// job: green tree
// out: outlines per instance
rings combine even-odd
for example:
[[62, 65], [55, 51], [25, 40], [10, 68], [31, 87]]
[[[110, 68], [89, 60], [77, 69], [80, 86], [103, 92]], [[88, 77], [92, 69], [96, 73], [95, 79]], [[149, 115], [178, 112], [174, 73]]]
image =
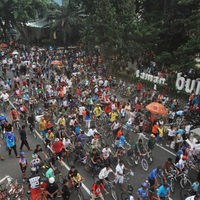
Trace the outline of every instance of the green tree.
[[3, 30], [4, 35], [7, 28], [11, 27], [15, 27], [20, 33], [26, 44], [29, 45], [29, 41], [28, 30], [26, 23], [30, 20], [34, 19], [40, 14], [46, 10], [46, 6], [48, 3], [48, 1], [38, 0], [1, 0], [0, 3], [0, 10], [1, 14], [0, 25]]
[[63, 6], [54, 5], [51, 12], [49, 13], [51, 16], [51, 18], [55, 20], [55, 21], [50, 24], [51, 28], [51, 35], [53, 35], [53, 32], [57, 32], [60, 33], [60, 42], [66, 43], [67, 47], [72, 36], [78, 33], [79, 33], [79, 29], [81, 25], [81, 15], [85, 14], [84, 13], [84, 9], [78, 1], [64, 0], [63, 1]]

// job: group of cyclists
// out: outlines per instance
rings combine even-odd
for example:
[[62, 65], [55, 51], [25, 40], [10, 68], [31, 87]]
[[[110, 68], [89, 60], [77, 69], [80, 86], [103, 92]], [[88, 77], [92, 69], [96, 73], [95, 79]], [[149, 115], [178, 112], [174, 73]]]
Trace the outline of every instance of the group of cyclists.
[[[139, 158], [144, 152], [148, 156], [150, 151], [152, 152], [157, 143], [163, 136], [162, 128], [164, 124], [163, 119], [159, 120], [152, 119], [151, 113], [144, 111], [143, 105], [145, 100], [157, 101], [166, 105], [169, 103], [169, 98], [157, 94], [155, 90], [143, 92], [141, 82], [135, 89], [134, 95], [130, 100], [122, 102], [118, 100], [118, 94], [114, 95], [111, 92], [111, 87], [114, 92], [116, 87], [122, 87], [126, 91], [126, 83], [120, 79], [118, 86], [114, 76], [106, 76], [106, 69], [99, 60], [99, 52], [94, 50], [94, 57], [86, 55], [83, 50], [55, 51], [30, 51], [27, 57], [27, 51], [22, 51], [20, 56], [14, 57], [8, 53], [2, 60], [2, 65], [7, 71], [14, 66], [8, 63], [6, 58], [10, 56], [13, 60], [13, 64], [20, 69], [20, 65], [25, 65], [25, 73], [20, 77], [15, 74], [11, 83], [9, 78], [1, 82], [2, 91], [0, 95], [0, 98], [4, 103], [6, 109], [10, 108], [9, 103], [9, 99], [14, 105], [10, 112], [11, 123], [9, 123], [7, 117], [2, 112], [0, 119], [1, 131], [5, 138], [10, 156], [12, 148], [14, 150], [16, 157], [19, 157], [19, 164], [22, 172], [22, 176], [25, 182], [26, 167], [28, 166], [25, 154], [22, 150], [19, 155], [17, 154], [14, 130], [18, 124], [20, 129], [25, 125], [29, 127], [30, 135], [36, 131], [36, 123], [38, 123], [39, 131], [45, 144], [45, 148], [49, 147], [52, 152], [52, 156], [47, 156], [39, 144], [36, 146], [30, 163], [32, 174], [27, 178], [28, 188], [28, 193], [33, 190], [39, 187], [41, 169], [45, 170], [45, 176], [49, 182], [47, 194], [49, 199], [56, 199], [56, 195], [59, 191], [55, 183], [56, 173], [58, 169], [58, 165], [63, 165], [62, 161], [66, 158], [70, 159], [71, 168], [66, 179], [63, 180], [62, 195], [64, 200], [69, 199], [73, 187], [80, 188], [83, 178], [75, 167], [73, 163], [82, 163], [88, 171], [90, 170], [93, 177], [97, 176], [99, 180], [93, 184], [91, 198], [94, 199], [98, 198], [103, 200], [104, 196], [101, 192], [101, 188], [107, 193], [109, 192], [105, 186], [108, 182], [108, 176], [111, 171], [115, 178], [114, 185], [119, 183], [122, 191], [126, 191], [123, 185], [125, 175], [124, 170], [132, 171], [124, 165], [124, 156], [132, 151], [134, 154], [134, 161], [137, 166]], [[170, 186], [167, 182], [166, 176], [172, 168], [176, 170], [177, 174], [181, 174], [188, 165], [187, 156], [189, 152], [185, 149], [178, 157], [177, 162], [173, 164], [171, 157], [164, 163], [162, 167], [158, 167], [151, 172], [148, 177], [148, 181], [141, 183], [141, 187], [137, 191], [136, 198], [143, 200], [149, 197], [156, 184], [159, 187], [156, 195], [158, 199], [163, 199], [170, 196]], [[173, 99], [170, 111], [169, 121], [173, 124], [178, 116], [182, 116], [184, 112], [195, 111], [190, 108], [185, 109], [182, 113], [178, 106], [177, 99]], [[64, 67], [60, 68], [51, 64], [53, 60], [58, 60], [62, 62]], [[133, 143], [132, 129], [135, 133], [140, 133], [138, 139]], [[148, 132], [152, 132], [145, 143], [145, 138], [146, 132], [149, 127], [154, 127]], [[164, 184], [160, 185], [157, 179], [157, 173], [163, 178]], [[172, 128], [168, 130], [169, 141], [177, 136], [169, 135], [172, 131]], [[183, 132], [182, 137], [184, 142], [189, 134]], [[127, 199], [131, 200], [134, 198], [132, 192]], [[111, 138], [111, 145], [107, 144], [108, 138]], [[40, 156], [40, 151], [44, 156], [44, 161]], [[198, 194], [194, 190], [196, 196], [192, 199], [198, 198]], [[5, 159], [0, 153], [0, 157], [3, 161]], [[113, 165], [113, 160], [116, 160], [116, 166]], [[4, 72], [4, 78], [6, 78], [5, 70]]]

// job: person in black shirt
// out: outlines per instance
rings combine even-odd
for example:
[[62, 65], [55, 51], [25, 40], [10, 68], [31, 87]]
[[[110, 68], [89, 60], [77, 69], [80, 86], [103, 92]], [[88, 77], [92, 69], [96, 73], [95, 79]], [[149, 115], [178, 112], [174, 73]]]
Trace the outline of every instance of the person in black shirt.
[[30, 194], [31, 193], [30, 189], [35, 189], [39, 187], [40, 183], [40, 175], [36, 173], [36, 169], [37, 168], [33, 167], [31, 169], [32, 174], [28, 177], [27, 181], [28, 185], [28, 189], [27, 194]]
[[93, 177], [93, 173], [94, 169], [97, 173], [98, 170], [98, 167], [102, 165], [103, 165], [103, 159], [101, 155], [99, 154], [101, 153], [96, 152], [96, 149], [93, 149], [91, 155], [91, 161], [92, 175]]
[[21, 152], [24, 144], [25, 144], [29, 151], [33, 151], [32, 150], [29, 146], [27, 139], [26, 130], [25, 132], [26, 126], [24, 125], [22, 125], [22, 129], [19, 134], [18, 140], [18, 142], [21, 137], [21, 143], [20, 150]]
[[75, 166], [71, 166], [71, 168], [68, 173], [68, 179], [70, 183], [70, 188], [69, 186], [70, 193], [72, 190], [72, 188], [74, 184], [73, 177], [75, 173], [78, 173], [78, 170], [76, 170]]
[[48, 156], [44, 153], [43, 149], [42, 149], [40, 144], [37, 144], [36, 147], [35, 151], [34, 149], [34, 154], [37, 154], [39, 159], [42, 160], [39, 154], [37, 153], [41, 152], [44, 156], [46, 161], [48, 158]]
[[47, 196], [47, 200], [56, 200], [57, 198], [57, 194], [59, 190], [58, 186], [55, 182], [55, 180], [52, 176], [50, 179], [49, 177], [49, 184], [47, 184], [46, 189]]
[[34, 114], [31, 114], [28, 116], [28, 120], [30, 132], [31, 134], [34, 128], [35, 130], [35, 125], [34, 121], [35, 123], [35, 119], [33, 115]]
[[69, 200], [70, 196], [70, 193], [68, 185], [68, 180], [66, 179], [64, 179], [63, 184], [62, 190], [62, 194], [63, 200]]
[[[78, 160], [78, 162], [84, 160], [81, 158], [84, 158], [83, 151], [83, 147], [80, 140], [78, 140], [77, 145], [75, 147], [75, 154], [76, 152], [75, 159], [75, 163], [80, 155], [80, 160]], [[86, 154], [87, 155], [88, 155], [87, 151]]]
[[13, 132], [14, 130], [13, 126], [9, 123], [7, 122], [9, 121], [5, 121], [4, 127], [4, 131], [7, 132]]

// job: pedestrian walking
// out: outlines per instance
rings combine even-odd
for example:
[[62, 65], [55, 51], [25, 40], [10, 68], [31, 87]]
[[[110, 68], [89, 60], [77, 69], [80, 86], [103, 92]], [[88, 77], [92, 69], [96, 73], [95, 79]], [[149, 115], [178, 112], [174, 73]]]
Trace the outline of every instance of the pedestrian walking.
[[16, 156], [18, 159], [19, 155], [17, 154], [16, 145], [16, 141], [15, 143], [16, 139], [15, 135], [11, 132], [7, 132], [6, 137], [5, 135], [6, 139], [6, 144], [9, 149], [9, 156], [12, 157], [11, 152], [12, 148], [13, 149]]
[[29, 151], [33, 151], [32, 150], [29, 146], [27, 139], [27, 135], [25, 130], [26, 128], [26, 126], [24, 125], [22, 125], [22, 129], [19, 134], [18, 140], [18, 142], [20, 138], [21, 140], [20, 152], [21, 150], [22, 152], [23, 145], [27, 145], [25, 146], [27, 147]]

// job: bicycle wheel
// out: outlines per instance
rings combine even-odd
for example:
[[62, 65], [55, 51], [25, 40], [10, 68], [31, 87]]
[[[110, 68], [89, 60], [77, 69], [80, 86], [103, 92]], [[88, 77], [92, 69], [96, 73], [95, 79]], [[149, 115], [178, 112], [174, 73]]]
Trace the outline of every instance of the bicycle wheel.
[[23, 195], [19, 197], [14, 196], [14, 199], [21, 200], [28, 200], [29, 198], [25, 195]]
[[37, 196], [35, 200], [47, 200], [47, 197], [45, 195], [41, 194]]
[[187, 178], [184, 179], [183, 177], [180, 181], [180, 186], [183, 188], [188, 189], [192, 187], [192, 185], [191, 181]]
[[153, 158], [151, 154], [150, 154], [148, 159], [147, 160], [147, 161], [150, 166], [153, 162]]
[[19, 187], [15, 190], [14, 194], [18, 194], [16, 195], [21, 196], [24, 194], [24, 188], [23, 187]]
[[147, 171], [148, 169], [148, 163], [146, 159], [142, 159], [141, 161], [141, 165], [144, 171]]
[[114, 200], [118, 200], [119, 199], [117, 194], [114, 189], [111, 188], [111, 195]]
[[130, 166], [134, 166], [135, 164], [135, 160], [133, 156], [128, 156], [127, 159], [127, 161]]
[[88, 159], [84, 167], [87, 172], [90, 172], [91, 170], [90, 160], [89, 162]]
[[84, 200], [84, 197], [82, 192], [80, 188], [78, 194], [78, 199], [80, 200]]
[[129, 196], [126, 192], [122, 192], [121, 196], [121, 200], [129, 200]]
[[173, 194], [175, 191], [175, 183], [173, 177], [170, 181], [170, 189]]
[[190, 197], [188, 190], [187, 190], [183, 188], [180, 190], [180, 194], [181, 200], [185, 200], [189, 195]]
[[58, 179], [61, 184], [63, 184], [63, 180], [64, 180], [62, 173], [59, 173], [58, 175]]
[[102, 137], [100, 141], [101, 143], [101, 147], [104, 148], [105, 148], [105, 147], [107, 144], [106, 140], [103, 138]]

